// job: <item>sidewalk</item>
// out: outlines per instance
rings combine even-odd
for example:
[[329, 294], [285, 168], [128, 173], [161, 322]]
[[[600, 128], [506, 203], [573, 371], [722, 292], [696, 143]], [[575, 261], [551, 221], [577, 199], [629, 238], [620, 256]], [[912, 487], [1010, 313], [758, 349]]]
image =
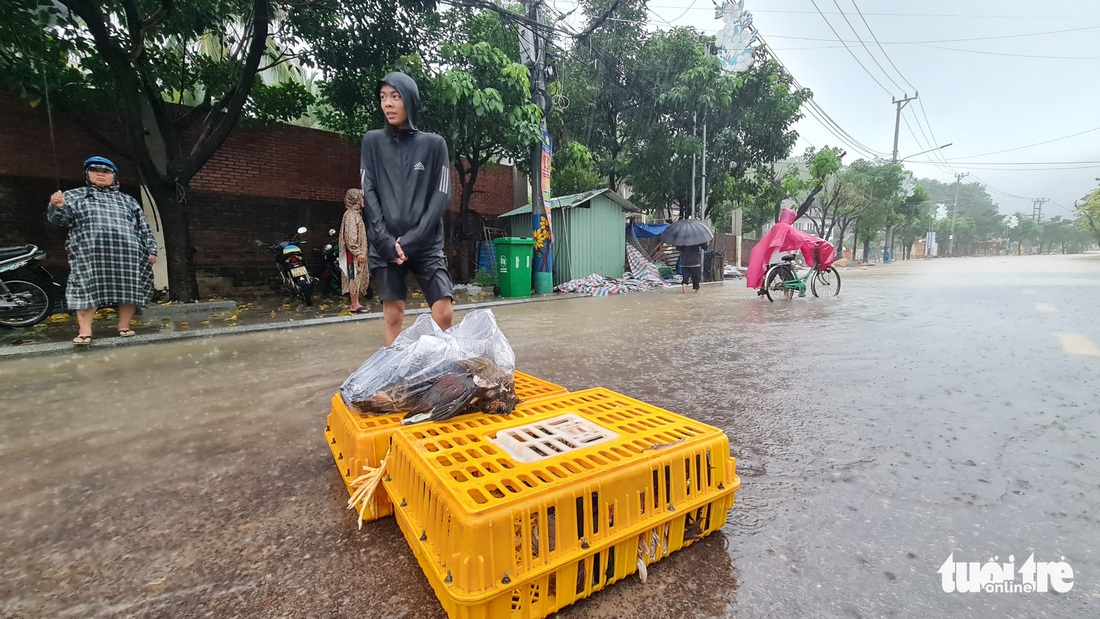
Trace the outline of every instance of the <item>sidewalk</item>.
[[[192, 304], [160, 303], [144, 308], [131, 325], [137, 336], [122, 338], [117, 336], [116, 310], [104, 309], [97, 312], [91, 348], [98, 348], [152, 343], [191, 338], [293, 328], [350, 321], [380, 319], [382, 315], [380, 303], [363, 304], [371, 310], [368, 314], [352, 314], [348, 311], [346, 298], [322, 297], [315, 299], [312, 307], [306, 307], [277, 295], [238, 302], [221, 299], [207, 300]], [[56, 314], [31, 329], [0, 330], [0, 360], [13, 358], [70, 352], [77, 348], [70, 342], [76, 333], [75, 315]], [[471, 295], [456, 291], [455, 311], [544, 301], [581, 296], [556, 293], [520, 299], [499, 299], [489, 294]], [[419, 291], [410, 291], [406, 314], [417, 314], [430, 312]]]
[[[117, 337], [115, 309], [104, 309], [97, 312], [91, 348], [97, 349], [186, 339], [295, 328], [344, 322], [381, 319], [381, 303], [363, 304], [371, 310], [366, 314], [351, 314], [347, 309], [347, 299], [338, 297], [322, 297], [314, 300], [313, 306], [305, 307], [282, 296], [273, 296], [238, 302], [222, 299], [207, 300], [192, 304], [162, 303], [143, 308], [130, 327], [138, 334], [128, 338]], [[76, 333], [75, 315], [56, 314], [31, 329], [0, 329], [0, 360], [71, 352], [82, 350], [70, 342]], [[485, 292], [473, 295], [456, 288], [454, 310], [460, 312], [474, 309], [577, 298], [597, 298], [582, 294], [555, 293], [515, 299], [502, 299]], [[406, 314], [413, 315], [430, 312], [419, 290], [409, 292]], [[703, 282], [704, 287], [723, 282]], [[679, 286], [666, 289], [679, 292]]]

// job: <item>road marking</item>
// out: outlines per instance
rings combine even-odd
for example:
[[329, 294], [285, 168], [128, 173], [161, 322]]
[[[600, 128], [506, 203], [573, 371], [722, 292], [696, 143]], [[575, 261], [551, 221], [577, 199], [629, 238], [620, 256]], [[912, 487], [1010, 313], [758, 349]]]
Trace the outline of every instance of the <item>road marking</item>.
[[1056, 313], [1056, 309], [1053, 305], [1045, 303], [1039, 303], [1035, 305], [1037, 311], [1041, 313]]
[[1067, 354], [1071, 355], [1094, 356], [1100, 356], [1100, 351], [1084, 334], [1076, 333], [1057, 333], [1058, 338]]

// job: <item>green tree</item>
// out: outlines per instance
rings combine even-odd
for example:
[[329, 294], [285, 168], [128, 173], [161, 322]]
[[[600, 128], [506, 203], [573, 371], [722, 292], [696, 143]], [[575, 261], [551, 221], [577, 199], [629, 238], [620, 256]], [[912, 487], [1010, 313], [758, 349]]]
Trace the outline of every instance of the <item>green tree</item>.
[[983, 185], [976, 183], [945, 183], [932, 179], [917, 179], [916, 184], [927, 192], [930, 203], [946, 205], [948, 219], [953, 215], [956, 192], [958, 192], [958, 217], [968, 217], [975, 223], [967, 243], [956, 243], [956, 247], [968, 247], [974, 243], [992, 240], [1001, 236], [1005, 226], [1004, 216], [999, 213], [998, 208]]
[[[346, 19], [331, 5], [283, 0], [195, 0], [191, 2], [119, 0], [61, 0], [53, 4], [30, 0], [11, 0], [0, 14], [0, 80], [36, 98], [43, 96], [43, 83], [66, 85], [50, 93], [54, 109], [129, 159], [156, 202], [164, 228], [171, 299], [187, 301], [197, 298], [193, 253], [185, 205], [188, 183], [222, 145], [239, 121], [248, 114], [263, 122], [300, 117], [311, 98], [300, 84], [266, 84], [259, 75], [267, 69], [290, 60], [320, 23]], [[366, 38], [383, 37], [384, 28], [362, 34]], [[102, 125], [107, 117], [117, 118], [117, 124]]]
[[1014, 215], [1015, 225], [1009, 231], [1009, 239], [1018, 243], [1017, 252], [1022, 256], [1025, 252], [1025, 245], [1029, 246], [1034, 243], [1038, 242], [1041, 237], [1041, 228], [1039, 223], [1035, 221], [1030, 217], [1018, 212]]
[[1076, 206], [1076, 211], [1078, 215], [1078, 225], [1087, 232], [1091, 233], [1096, 242], [1100, 244], [1100, 188], [1094, 190], [1080, 200]]
[[595, 160], [590, 151], [583, 144], [574, 141], [555, 147], [552, 164], [552, 187], [555, 195], [568, 195], [593, 190], [601, 187], [603, 180], [595, 170]]

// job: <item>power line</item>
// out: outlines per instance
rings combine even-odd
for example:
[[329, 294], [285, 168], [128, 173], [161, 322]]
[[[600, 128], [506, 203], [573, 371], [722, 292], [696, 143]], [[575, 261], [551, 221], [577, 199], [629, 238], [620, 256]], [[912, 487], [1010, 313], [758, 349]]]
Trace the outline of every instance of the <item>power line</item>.
[[1100, 126], [1072, 134], [1034, 143], [1012, 148], [973, 155], [956, 157], [955, 160], [969, 159], [1026, 149], [1032, 147], [1051, 143], [1071, 138], [1100, 130]]
[[997, 56], [1042, 59], [1093, 60], [1099, 60], [1100, 56], [1060, 56], [1046, 55], [1024, 54], [1001, 52], [996, 52], [981, 50], [972, 50], [934, 45], [918, 44], [919, 47], [949, 51]]
[[[880, 43], [884, 45], [920, 45], [942, 43], [968, 42], [1039, 36], [1100, 29], [1099, 25], [1060, 30], [980, 37], [974, 37], [950, 39], [907, 41], [886, 41]], [[789, 35], [773, 35], [772, 38], [824, 42], [833, 42], [832, 38], [805, 37]], [[837, 38], [842, 43], [855, 43], [859, 41], [847, 41]]]
[[833, 26], [826, 16], [822, 13], [815, 0], [811, 0], [811, 2], [821, 15], [822, 18], [826, 23], [839, 41], [843, 44], [845, 48], [857, 63], [864, 71], [882, 90], [888, 94], [893, 95], [866, 67], [851, 50]]
[[[845, 130], [825, 112], [825, 110], [811, 97], [807, 102], [805, 108], [808, 114], [820, 123], [828, 131], [845, 145], [865, 157], [873, 159], [887, 155], [868, 147]], [[798, 82], [793, 73], [774, 52], [768, 42], [760, 34], [759, 39], [764, 47], [768, 52], [791, 77], [793, 85], [800, 90], [806, 88]]]
[[884, 68], [867, 46], [846, 15], [841, 8], [837, 0], [832, 1], [837, 8], [844, 20], [852, 31], [858, 41], [865, 51], [871, 58], [891, 83], [900, 90], [904, 90]]
[[855, 0], [851, 0], [853, 5], [871, 36], [889, 63], [894, 69], [906, 84], [916, 91], [916, 87], [911, 84], [893, 62], [872, 30]]
[[[902, 17], [919, 17], [940, 18], [944, 17], [986, 19], [990, 18], [1025, 19], [1032, 21], [1038, 18], [1051, 19], [1072, 19], [1093, 18], [1097, 15], [1051, 15], [1045, 14], [1011, 15], [969, 14], [920, 13], [872, 12], [867, 12], [866, 15], [877, 16]], [[752, 13], [797, 14], [815, 15], [819, 12], [804, 10], [753, 9]], [[660, 5], [648, 5], [652, 8], [680, 9], [680, 6]], [[692, 10], [712, 10], [707, 7], [700, 7]], [[836, 13], [825, 11], [826, 15], [835, 15]]]

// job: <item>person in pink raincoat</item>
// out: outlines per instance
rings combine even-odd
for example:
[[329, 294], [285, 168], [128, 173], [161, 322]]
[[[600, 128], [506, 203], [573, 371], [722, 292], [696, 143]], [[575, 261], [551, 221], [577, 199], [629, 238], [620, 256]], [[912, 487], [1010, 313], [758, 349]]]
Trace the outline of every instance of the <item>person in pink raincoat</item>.
[[835, 248], [828, 242], [816, 236], [796, 229], [792, 224], [797, 218], [797, 212], [786, 207], [786, 200], [778, 221], [760, 240], [754, 247], [750, 255], [750, 261], [746, 281], [747, 288], [758, 288], [758, 294], [763, 294], [764, 277], [768, 266], [781, 261], [783, 255], [789, 255], [796, 251], [801, 251], [807, 264], [813, 265], [820, 259], [820, 269], [828, 268], [835, 260]]

